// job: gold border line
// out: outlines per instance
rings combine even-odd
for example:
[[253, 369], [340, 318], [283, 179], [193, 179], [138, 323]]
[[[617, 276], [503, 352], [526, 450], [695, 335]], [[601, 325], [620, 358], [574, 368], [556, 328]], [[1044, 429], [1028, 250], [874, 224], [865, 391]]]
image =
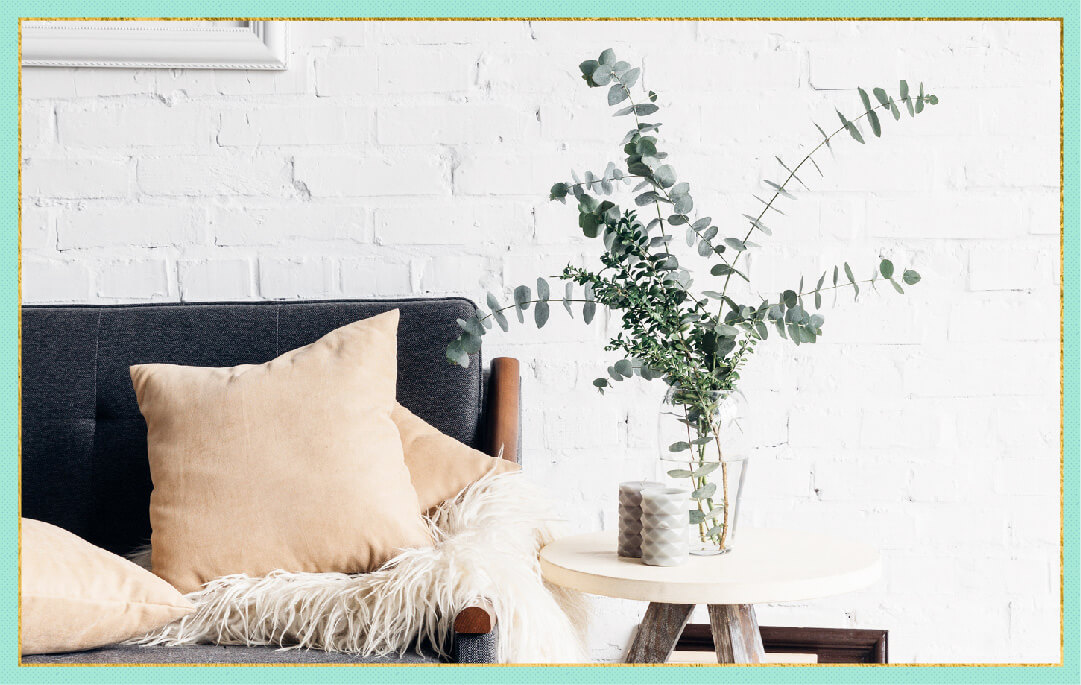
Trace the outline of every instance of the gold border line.
[[[474, 668], [495, 667], [700, 668], [749, 667], [792, 668], [824, 667], [901, 668], [983, 667], [1000, 668], [1033, 667], [1062, 667], [1065, 660], [1066, 638], [1066, 527], [1065, 482], [1066, 466], [1066, 252], [1065, 233], [1066, 217], [1065, 20], [1063, 16], [983, 17], [963, 16], [935, 17], [579, 17], [503, 16], [499, 17], [410, 17], [18, 17], [18, 65], [18, 201], [17, 273], [18, 283], [18, 369], [18, 463], [16, 469], [18, 481], [18, 523], [17, 568], [18, 594], [17, 622], [18, 668], [90, 667], [361, 667]], [[1058, 384], [1059, 392], [1058, 415], [1058, 575], [1058, 663], [964, 663], [946, 662], [924, 663], [578, 663], [25, 663], [22, 658], [23, 605], [22, 601], [23, 459], [23, 70], [23, 22], [95, 22], [99, 21], [120, 22], [533, 22], [1058, 22], [1058, 312]]]

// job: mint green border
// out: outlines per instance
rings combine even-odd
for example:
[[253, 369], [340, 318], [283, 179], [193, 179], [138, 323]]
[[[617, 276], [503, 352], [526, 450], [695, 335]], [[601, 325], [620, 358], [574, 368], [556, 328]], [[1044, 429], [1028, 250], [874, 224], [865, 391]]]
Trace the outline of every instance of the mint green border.
[[[437, 0], [397, 2], [361, 0], [323, 2], [279, 0], [232, 2], [220, 0], [57, 2], [7, 1], [0, 6], [0, 23], [4, 36], [0, 49], [0, 144], [5, 162], [0, 179], [3, 206], [0, 281], [0, 383], [9, 390], [0, 398], [0, 439], [3, 456], [0, 466], [0, 643], [0, 682], [52, 683], [159, 682], [235, 682], [272, 683], [300, 681], [339, 682], [575, 682], [768, 683], [800, 681], [818, 683], [886, 682], [988, 682], [1075, 683], [1079, 681], [1079, 538], [1079, 300], [1078, 145], [1079, 123], [1079, 8], [1076, 0], [1013, 2], [945, 0], [831, 2], [823, 0], [705, 2], [701, 0], [674, 2], [631, 0], [612, 2]], [[674, 16], [693, 17], [1064, 17], [1065, 148], [1064, 323], [1065, 508], [1064, 512], [1065, 610], [1064, 635], [1066, 648], [1063, 666], [770, 667], [346, 667], [16, 667], [17, 559], [18, 330], [17, 154], [17, 23], [20, 16], [124, 17], [213, 16], [294, 17], [318, 16], [471, 17], [489, 16], [642, 17]]]

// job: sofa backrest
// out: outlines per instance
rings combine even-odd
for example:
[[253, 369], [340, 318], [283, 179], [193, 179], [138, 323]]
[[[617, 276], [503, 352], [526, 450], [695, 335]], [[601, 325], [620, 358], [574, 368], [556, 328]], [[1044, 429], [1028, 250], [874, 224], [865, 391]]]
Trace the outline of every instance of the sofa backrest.
[[263, 363], [287, 351], [311, 343], [335, 328], [397, 307], [401, 312], [398, 339], [398, 401], [448, 435], [477, 448], [482, 398], [482, 370], [478, 359], [467, 370], [447, 362], [444, 346], [459, 333], [456, 320], [476, 313], [475, 304], [462, 298], [438, 299], [79, 306], [26, 306], [22, 308], [22, 516], [51, 522], [113, 552], [124, 553], [150, 541], [148, 509], [151, 484], [147, 456], [147, 429], [135, 399], [128, 368], [136, 363], [169, 363], [198, 366], [228, 366]]

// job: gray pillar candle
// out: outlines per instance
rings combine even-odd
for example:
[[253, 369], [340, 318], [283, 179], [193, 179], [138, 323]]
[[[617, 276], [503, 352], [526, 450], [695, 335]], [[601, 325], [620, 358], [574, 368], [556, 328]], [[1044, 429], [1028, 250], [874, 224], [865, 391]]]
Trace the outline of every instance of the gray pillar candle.
[[656, 566], [673, 566], [681, 564], [686, 560], [689, 552], [689, 528], [688, 506], [690, 493], [687, 489], [662, 487], [646, 488], [641, 493], [642, 506], [641, 557], [644, 564]]
[[619, 484], [618, 539], [618, 557], [641, 558], [641, 530], [641, 504], [642, 498], [641, 493], [644, 488], [655, 487], [663, 487], [663, 483], [648, 481], [632, 481]]

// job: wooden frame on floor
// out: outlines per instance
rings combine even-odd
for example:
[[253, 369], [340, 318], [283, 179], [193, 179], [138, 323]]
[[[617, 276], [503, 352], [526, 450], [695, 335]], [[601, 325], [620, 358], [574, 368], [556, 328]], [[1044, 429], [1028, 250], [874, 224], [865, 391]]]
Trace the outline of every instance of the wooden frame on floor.
[[[815, 654], [818, 663], [888, 663], [888, 631], [873, 629], [842, 629], [803, 627], [774, 627], [762, 626], [760, 630], [765, 653], [770, 654]], [[677, 643], [670, 661], [679, 662], [679, 652], [711, 652], [715, 649], [709, 624], [688, 624]]]

